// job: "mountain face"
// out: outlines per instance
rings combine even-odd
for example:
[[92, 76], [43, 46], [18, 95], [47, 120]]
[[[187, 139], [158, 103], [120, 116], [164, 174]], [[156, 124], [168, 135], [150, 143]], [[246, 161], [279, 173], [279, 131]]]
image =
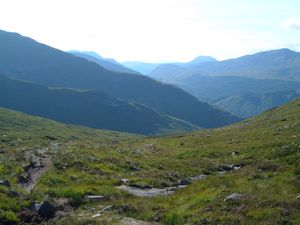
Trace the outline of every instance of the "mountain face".
[[279, 91], [277, 92], [265, 93], [261, 94], [253, 93], [249, 93], [237, 95], [230, 96], [215, 102], [214, 104], [220, 108], [228, 111], [242, 118], [250, 117], [258, 114], [271, 108], [279, 106], [296, 99], [300, 97], [300, 91]]
[[98, 64], [104, 68], [108, 70], [123, 73], [130, 73], [137, 74], [139, 73], [135, 71], [123, 66], [116, 61], [112, 59], [107, 59], [102, 57], [96, 53], [92, 52], [84, 51], [83, 52], [77, 51], [71, 50], [73, 51], [67, 51], [70, 53], [79, 57], [87, 59], [89, 61], [94, 62]]
[[181, 120], [173, 118], [158, 112], [146, 106], [131, 102], [131, 103], [111, 97], [99, 91], [79, 91], [64, 89], [52, 89], [39, 85], [10, 79], [0, 75], [0, 107], [12, 109], [66, 123], [81, 125], [97, 128], [119, 131], [150, 135], [162, 133], [183, 132], [198, 129], [197, 127]]
[[86, 90], [99, 90], [111, 96], [123, 99], [129, 101], [134, 101], [148, 106], [168, 115], [181, 119], [201, 127], [214, 127], [221, 126], [235, 122], [240, 119], [228, 113], [216, 109], [205, 103], [200, 102], [194, 97], [178, 88], [155, 81], [147, 77], [140, 75], [113, 72], [105, 69], [97, 64], [39, 43], [29, 38], [24, 37], [18, 34], [0, 31], [0, 70], [5, 75], [19, 79], [34, 82], [51, 87], [65, 87]]
[[[185, 63], [172, 63], [162, 64], [158, 66], [147, 75], [152, 78], [163, 82], [175, 84], [180, 83], [181, 80], [189, 76], [187, 75], [190, 74], [196, 74], [197, 72], [196, 68], [201, 64], [209, 62], [217, 62], [217, 60], [212, 57], [208, 56], [201, 56], [197, 57], [193, 60], [189, 62]], [[185, 72], [189, 70], [189, 73]]]
[[161, 64], [159, 63], [149, 63], [134, 61], [129, 61], [127, 62], [123, 62], [122, 65], [135, 71], [137, 71], [141, 73], [142, 74], [146, 75], [148, 74]]

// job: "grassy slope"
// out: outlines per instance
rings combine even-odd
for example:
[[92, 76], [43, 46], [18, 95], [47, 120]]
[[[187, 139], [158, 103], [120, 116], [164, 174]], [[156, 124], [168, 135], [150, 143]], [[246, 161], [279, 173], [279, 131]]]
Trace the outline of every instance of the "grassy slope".
[[11, 109], [21, 111], [26, 113], [51, 119], [61, 122], [71, 124], [81, 125], [99, 129], [107, 129], [117, 131], [134, 133], [146, 135], [172, 133], [196, 130], [198, 127], [186, 122], [169, 116], [159, 112], [149, 107], [137, 103], [124, 101], [107, 95], [99, 91], [79, 91], [67, 89], [53, 89], [36, 84], [8, 78], [0, 74], [0, 106]]
[[[287, 105], [269, 111], [248, 121], [220, 129], [209, 130], [182, 135], [148, 138], [126, 137], [116, 133], [106, 134], [106, 140], [101, 139], [103, 132], [99, 133], [89, 130], [93, 135], [87, 134], [77, 131], [73, 131], [79, 139], [71, 139], [64, 135], [60, 136], [64, 141], [60, 143], [59, 151], [53, 153], [54, 167], [44, 175], [31, 195], [23, 195], [30, 199], [43, 199], [46, 195], [51, 199], [64, 197], [68, 198], [71, 204], [80, 206], [75, 212], [56, 220], [57, 224], [113, 224], [118, 222], [110, 219], [123, 215], [130, 216], [149, 221], [158, 221], [163, 224], [300, 224], [300, 201], [295, 199], [300, 192], [300, 151], [299, 147], [300, 115], [300, 99]], [[180, 178], [203, 174], [210, 174], [206, 180], [195, 182], [186, 188], [179, 190], [172, 196], [148, 199], [133, 197], [113, 187], [119, 185], [121, 178], [127, 178], [136, 184], [145, 184], [157, 187], [174, 185]], [[219, 175], [217, 171], [218, 166], [241, 162], [245, 166], [240, 170], [223, 175]], [[89, 219], [95, 209], [100, 209], [106, 205], [113, 205], [115, 209], [98, 219], [93, 220]], [[106, 201], [96, 204], [86, 203], [82, 197], [86, 194], [101, 194], [106, 197]], [[14, 146], [7, 146], [7, 142], [2, 142], [2, 146], [12, 150], [1, 155], [12, 158], [19, 154], [19, 147], [24, 146], [21, 142]], [[2, 189], [1, 199], [11, 203], [11, 208], [7, 208], [7, 204], [1, 204], [0, 209], [18, 212], [18, 208], [14, 207], [16, 199], [7, 198]], [[2, 165], [0, 176], [11, 177], [23, 168], [7, 167]], [[235, 191], [242, 194], [242, 199], [234, 203], [224, 202], [224, 198]], [[36, 143], [42, 142], [44, 135], [41, 131], [36, 135]], [[16, 136], [23, 138], [24, 134], [21, 130], [18, 134], [11, 132]], [[239, 156], [232, 157], [232, 151], [240, 152]], [[26, 206], [26, 200], [18, 206]], [[19, 164], [17, 157], [14, 163]]]

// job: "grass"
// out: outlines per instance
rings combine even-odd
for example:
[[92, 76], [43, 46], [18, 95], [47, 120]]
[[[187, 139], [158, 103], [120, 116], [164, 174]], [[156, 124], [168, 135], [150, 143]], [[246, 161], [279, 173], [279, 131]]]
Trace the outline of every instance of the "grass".
[[[106, 131], [97, 131], [85, 128], [65, 125], [42, 119], [38, 119], [9, 111], [1, 110], [0, 123], [2, 140], [1, 145], [5, 150], [0, 168], [0, 179], [10, 179], [13, 188], [22, 192], [21, 198], [13, 199], [6, 194], [7, 188], [0, 189], [0, 211], [16, 214], [31, 201], [42, 200], [47, 196], [52, 201], [58, 198], [68, 198], [75, 212], [56, 219], [57, 224], [66, 224], [68, 220], [75, 224], [110, 224], [118, 224], [119, 216], [128, 216], [147, 221], [156, 221], [165, 225], [190, 224], [300, 224], [300, 202], [295, 198], [300, 192], [300, 135], [300, 99], [280, 108], [270, 110], [264, 114], [243, 122], [222, 128], [191, 133], [158, 137], [143, 137]], [[25, 194], [16, 183], [15, 176], [23, 172], [22, 163], [25, 163], [24, 154], [31, 149], [47, 146], [54, 142], [58, 144], [58, 148], [50, 152], [54, 166], [43, 175], [32, 194]], [[207, 173], [207, 179], [194, 182], [186, 188], [178, 190], [171, 196], [148, 198], [135, 197], [115, 188], [123, 177], [129, 179], [131, 184], [148, 185], [155, 187], [162, 187], [176, 185], [179, 179]], [[91, 214], [95, 208], [113, 204], [113, 210], [98, 219], [91, 219]], [[219, 166], [232, 164], [243, 164], [242, 169], [222, 175], [218, 173]], [[88, 203], [83, 196], [88, 194], [103, 195], [105, 200], [99, 203]], [[243, 194], [240, 200], [225, 203], [224, 198], [233, 192]]]

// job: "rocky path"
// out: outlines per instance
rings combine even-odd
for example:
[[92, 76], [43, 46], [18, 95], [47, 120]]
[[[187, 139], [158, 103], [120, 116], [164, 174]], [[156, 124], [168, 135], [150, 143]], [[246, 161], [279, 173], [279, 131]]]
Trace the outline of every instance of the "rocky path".
[[[142, 197], [153, 197], [157, 196], [170, 195], [174, 193], [177, 189], [183, 188], [189, 185], [194, 181], [197, 181], [205, 179], [208, 175], [198, 175], [200, 176], [190, 177], [186, 179], [180, 180], [179, 179], [177, 187], [175, 186], [164, 188], [142, 188], [129, 186], [124, 184], [120, 186], [116, 187], [117, 188], [121, 190], [123, 190], [135, 196]], [[242, 168], [242, 165], [236, 165], [232, 164], [232, 165], [219, 166], [219, 172], [216, 174], [220, 175], [233, 171], [238, 170]]]
[[52, 162], [50, 156], [46, 155], [45, 156], [42, 160], [41, 158], [41, 165], [32, 169], [29, 173], [29, 177], [28, 181], [24, 186], [23, 184], [25, 191], [26, 191], [30, 193], [33, 190], [37, 183], [40, 177], [51, 168], [52, 164]]
[[51, 168], [52, 164], [51, 156], [47, 153], [50, 151], [59, 149], [58, 148], [58, 143], [51, 143], [50, 147], [40, 148], [36, 150], [28, 151], [26, 152], [25, 156], [26, 158], [29, 162], [29, 164], [24, 167], [25, 173], [25, 174], [20, 175], [18, 179], [19, 183], [24, 187], [25, 191], [29, 193], [33, 190], [37, 183], [40, 177]]

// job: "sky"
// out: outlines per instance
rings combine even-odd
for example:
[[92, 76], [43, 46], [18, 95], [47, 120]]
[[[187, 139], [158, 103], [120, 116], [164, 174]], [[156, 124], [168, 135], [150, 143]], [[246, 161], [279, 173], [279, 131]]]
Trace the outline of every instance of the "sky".
[[209, 55], [221, 60], [272, 49], [285, 48], [300, 51], [300, 0], [0, 0], [0, 29], [19, 33], [56, 48], [63, 50], [81, 50], [94, 51], [107, 58], [113, 58], [119, 61], [144, 61], [149, 62], [188, 61], [200, 55]]

